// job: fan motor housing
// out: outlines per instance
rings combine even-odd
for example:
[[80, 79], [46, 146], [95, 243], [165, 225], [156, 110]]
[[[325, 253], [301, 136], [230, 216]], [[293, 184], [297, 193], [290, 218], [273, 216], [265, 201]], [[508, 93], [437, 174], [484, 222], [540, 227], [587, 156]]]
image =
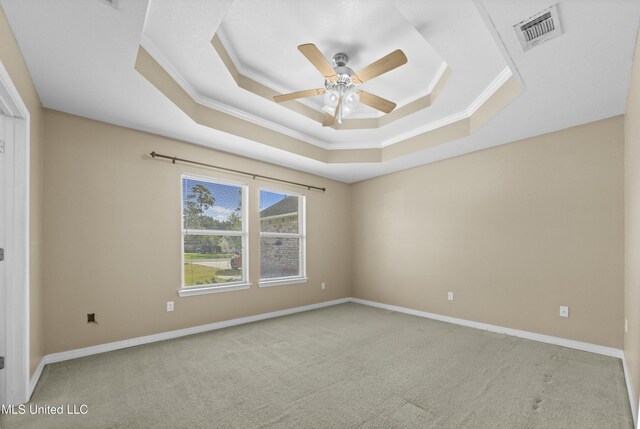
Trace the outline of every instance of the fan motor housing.
[[349, 58], [347, 54], [343, 53], [336, 53], [332, 58], [333, 63], [334, 67], [346, 66], [348, 62]]

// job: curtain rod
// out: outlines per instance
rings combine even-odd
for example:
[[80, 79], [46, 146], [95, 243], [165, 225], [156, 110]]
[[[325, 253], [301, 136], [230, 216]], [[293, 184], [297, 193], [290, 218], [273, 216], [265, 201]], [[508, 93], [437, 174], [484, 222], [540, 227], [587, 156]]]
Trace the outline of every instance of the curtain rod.
[[196, 161], [179, 158], [174, 156], [170, 156], [159, 154], [154, 151], [150, 153], [152, 158], [161, 158], [171, 160], [175, 165], [176, 161], [212, 168], [252, 177], [253, 179], [260, 178], [289, 184], [307, 188], [309, 190], [314, 189], [326, 192], [326, 187], [319, 187], [272, 177], [259, 174], [256, 174], [247, 172], [200, 162]]

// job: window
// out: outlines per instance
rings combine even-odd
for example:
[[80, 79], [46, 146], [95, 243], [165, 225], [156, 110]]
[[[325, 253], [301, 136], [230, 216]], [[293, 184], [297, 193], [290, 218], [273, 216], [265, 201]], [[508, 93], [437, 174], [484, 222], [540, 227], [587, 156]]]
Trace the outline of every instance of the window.
[[250, 286], [247, 282], [247, 251], [246, 189], [244, 185], [191, 176], [182, 176], [182, 244], [183, 264], [182, 285], [179, 296], [185, 296], [229, 290], [245, 289]]
[[305, 218], [304, 213], [305, 199], [303, 195], [286, 194], [267, 190], [260, 190], [260, 197], [260, 278], [260, 286], [272, 286], [286, 284], [302, 283], [306, 281], [305, 262]]

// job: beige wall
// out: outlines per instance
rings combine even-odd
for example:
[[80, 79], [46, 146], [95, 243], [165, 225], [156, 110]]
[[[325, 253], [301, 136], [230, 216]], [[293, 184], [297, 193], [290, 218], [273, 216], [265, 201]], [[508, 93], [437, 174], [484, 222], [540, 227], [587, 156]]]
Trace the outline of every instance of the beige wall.
[[[349, 296], [351, 260], [349, 233], [350, 191], [346, 184], [161, 137], [45, 109], [45, 129], [46, 139], [44, 175], [45, 191], [44, 204], [45, 258], [44, 273], [47, 283], [45, 298], [46, 353], [51, 353], [334, 299]], [[250, 281], [255, 282], [259, 275], [259, 240], [258, 191], [260, 184], [307, 194], [308, 275], [311, 279], [307, 284], [261, 288], [181, 298], [176, 295], [180, 285], [180, 175], [183, 171], [249, 183], [250, 211]], [[153, 150], [157, 152], [327, 187], [326, 193], [244, 178], [239, 176], [152, 159], [147, 155]], [[87, 324], [85, 314], [96, 312], [97, 325]], [[170, 300], [175, 301], [175, 312], [167, 313], [165, 303]], [[321, 282], [327, 282], [327, 290], [320, 289]]]
[[[43, 109], [16, 43], [0, 8], [0, 58], [31, 112], [31, 371], [45, 354], [353, 295], [363, 298], [489, 323], [615, 347], [623, 346], [623, 298], [629, 326], [624, 345], [636, 392], [640, 387], [640, 276], [640, 266], [629, 263], [640, 257], [640, 226], [635, 225], [640, 206], [640, 85], [633, 79], [626, 119], [613, 118], [367, 181], [352, 186], [164, 138]], [[144, 155], [153, 150], [328, 186], [327, 193], [308, 192], [308, 284], [180, 298], [175, 295], [180, 281], [179, 251], [179, 173], [191, 172], [238, 180], [236, 176], [151, 160]], [[251, 219], [250, 276], [254, 282], [258, 275], [258, 221], [255, 211]], [[623, 280], [623, 133], [626, 137], [626, 284]], [[248, 179], [252, 206], [256, 207], [260, 182]], [[571, 306], [571, 318], [562, 319], [557, 316], [559, 304]], [[86, 324], [87, 312], [96, 312], [99, 325]], [[176, 302], [174, 313], [164, 311], [168, 299]], [[456, 292], [455, 302], [446, 301], [446, 291]], [[42, 251], [47, 288], [43, 292]], [[323, 280], [329, 285], [325, 291], [318, 287]], [[43, 134], [48, 142], [43, 154]]]
[[[354, 264], [354, 296], [361, 298], [481, 322], [619, 348], [623, 347], [624, 250], [623, 137], [623, 118], [620, 116], [357, 183], [352, 190], [353, 205], [352, 216]], [[570, 319], [559, 318], [559, 305], [570, 305]], [[454, 302], [447, 301], [447, 291], [455, 292]]]
[[640, 83], [638, 79], [640, 72], [640, 37], [637, 42], [625, 120], [625, 232], [626, 238], [625, 245], [625, 316], [628, 322], [628, 331], [625, 335], [624, 353], [630, 371], [636, 400], [640, 391]]
[[42, 148], [43, 144], [42, 127], [42, 108], [38, 95], [32, 82], [27, 68], [2, 8], [0, 6], [0, 60], [10, 76], [19, 93], [30, 113], [31, 124], [30, 135], [30, 261], [30, 366], [32, 375], [43, 356], [43, 333], [42, 310], [43, 306], [42, 261], [42, 206]]
[[[367, 299], [473, 320], [619, 348], [623, 346], [624, 249], [623, 162], [623, 117], [617, 117], [362, 182], [352, 186], [180, 142], [45, 109], [45, 217], [46, 339], [45, 353], [50, 353], [353, 295]], [[151, 150], [326, 186], [328, 193], [308, 192], [309, 284], [239, 291], [184, 298], [175, 296], [180, 283], [179, 173], [190, 172], [237, 180], [237, 176], [147, 159]], [[253, 282], [258, 277], [257, 211], [251, 219], [250, 275]], [[251, 204], [256, 207], [259, 182], [249, 179]], [[559, 305], [571, 306], [571, 317], [565, 320], [557, 315]], [[95, 311], [99, 325], [87, 325], [85, 316]], [[175, 313], [165, 312], [165, 301], [176, 301]], [[455, 302], [446, 301], [446, 291], [456, 292]], [[319, 286], [323, 280], [330, 286], [324, 292]]]

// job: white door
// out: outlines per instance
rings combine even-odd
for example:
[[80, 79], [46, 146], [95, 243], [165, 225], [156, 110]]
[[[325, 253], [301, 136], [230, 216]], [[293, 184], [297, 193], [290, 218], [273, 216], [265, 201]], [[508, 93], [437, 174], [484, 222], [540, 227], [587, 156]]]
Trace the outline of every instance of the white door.
[[[11, 150], [9, 138], [12, 137], [12, 125], [12, 120], [6, 116], [0, 114], [0, 248], [6, 251], [7, 223], [7, 213], [9, 209], [9, 204], [6, 187], [7, 183], [7, 156], [11, 154]], [[6, 356], [6, 292], [7, 286], [6, 269], [7, 257], [5, 260], [0, 262], [0, 357]], [[6, 369], [0, 369], [0, 404], [7, 404]]]

